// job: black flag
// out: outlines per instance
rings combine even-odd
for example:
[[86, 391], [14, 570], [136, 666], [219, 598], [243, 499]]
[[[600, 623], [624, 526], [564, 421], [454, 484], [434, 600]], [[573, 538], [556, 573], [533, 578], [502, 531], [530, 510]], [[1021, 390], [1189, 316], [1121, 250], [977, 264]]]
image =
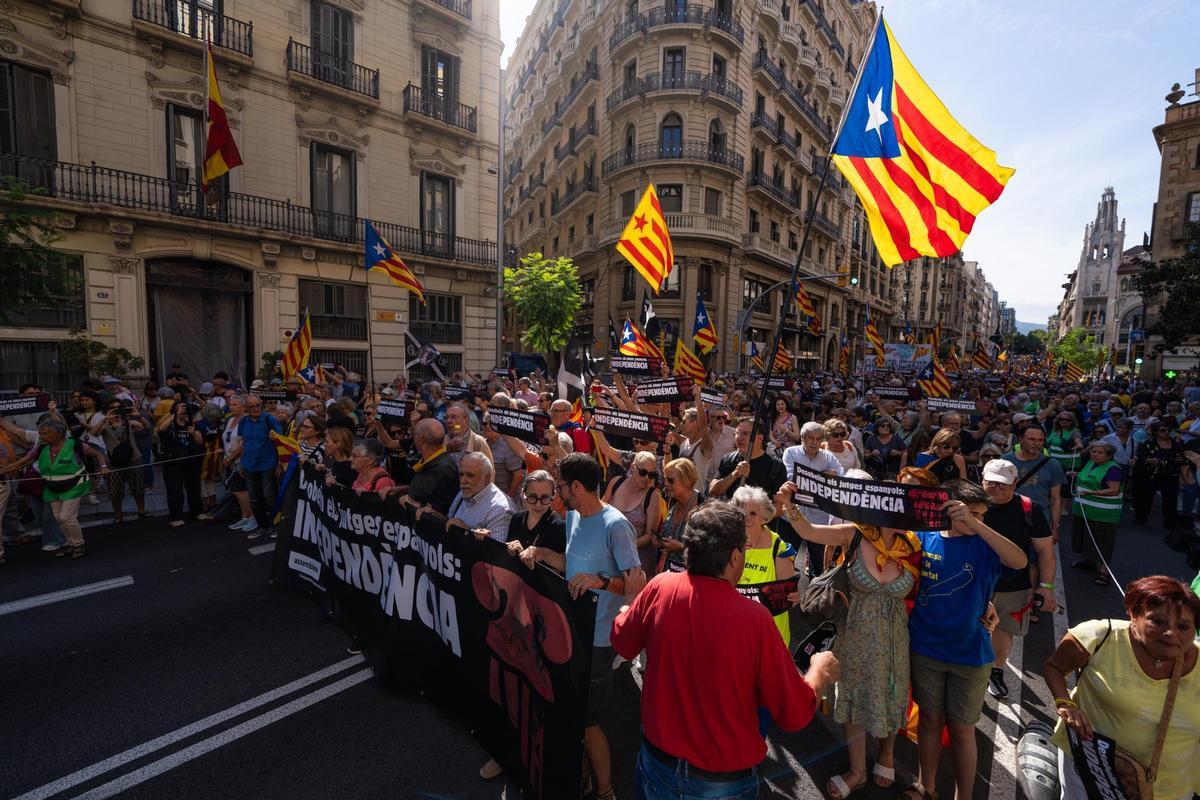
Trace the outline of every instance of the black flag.
[[646, 337], [652, 341], [657, 339], [659, 331], [659, 323], [653, 308], [650, 302], [649, 295], [645, 294], [643, 297], [641, 321], [642, 329]]
[[608, 325], [609, 347], [611, 352], [615, 353], [619, 353], [620, 347], [620, 339], [610, 315], [608, 321]]

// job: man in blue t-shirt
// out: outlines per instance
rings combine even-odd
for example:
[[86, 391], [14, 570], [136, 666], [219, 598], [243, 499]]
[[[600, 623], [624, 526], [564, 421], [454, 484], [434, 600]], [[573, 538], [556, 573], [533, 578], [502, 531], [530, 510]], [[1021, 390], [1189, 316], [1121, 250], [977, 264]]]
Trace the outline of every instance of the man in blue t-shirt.
[[600, 798], [611, 794], [611, 766], [608, 741], [600, 725], [603, 713], [611, 703], [614, 652], [610, 640], [612, 624], [624, 602], [631, 602], [646, 584], [633, 527], [619, 510], [602, 502], [597, 494], [603, 471], [595, 459], [583, 453], [573, 453], [560, 460], [557, 490], [567, 509], [566, 528], [565, 574], [573, 597], [579, 597], [589, 590], [598, 594], [588, 705], [585, 718], [584, 745], [595, 781], [595, 795]]
[[273, 415], [263, 413], [262, 399], [257, 395], [249, 394], [244, 402], [246, 414], [238, 424], [238, 434], [242, 439], [233, 454], [226, 456], [234, 461], [240, 456], [241, 472], [245, 480], [256, 522], [254, 527], [242, 527], [250, 540], [274, 531], [270, 513], [276, 500], [278, 456], [275, 443], [271, 438], [271, 433], [281, 434], [282, 430], [280, 423]]
[[922, 542], [921, 577], [916, 601], [909, 620], [912, 696], [920, 708], [918, 731], [919, 780], [931, 797], [934, 792], [941, 749], [940, 738], [944, 725], [949, 729], [958, 800], [970, 799], [976, 770], [975, 725], [980, 715], [994, 657], [990, 635], [982, 620], [1002, 569], [1025, 569], [1029, 560], [1021, 548], [982, 522], [988, 508], [988, 495], [980, 486], [963, 481], [952, 490], [955, 499], [946, 504], [952, 525], [949, 531], [917, 532]]

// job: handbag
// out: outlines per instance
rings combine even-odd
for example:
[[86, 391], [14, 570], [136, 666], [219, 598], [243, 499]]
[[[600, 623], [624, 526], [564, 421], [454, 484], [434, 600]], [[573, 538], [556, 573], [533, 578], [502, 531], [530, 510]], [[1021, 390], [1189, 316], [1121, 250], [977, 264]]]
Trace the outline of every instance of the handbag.
[[130, 441], [131, 435], [129, 424], [127, 420], [124, 427], [125, 431], [125, 437], [118, 443], [109, 456], [108, 463], [111, 468], [118, 469], [127, 467], [132, 464], [134, 457], [134, 450]]
[[850, 584], [847, 569], [860, 547], [862, 538], [862, 532], [857, 530], [842, 562], [831, 567], [811, 581], [801, 597], [799, 605], [802, 614], [807, 616], [817, 624], [821, 622], [832, 622], [839, 631], [845, 626], [850, 600]]
[[27, 497], [42, 497], [45, 486], [45, 482], [34, 464], [30, 462], [17, 474], [18, 494]]

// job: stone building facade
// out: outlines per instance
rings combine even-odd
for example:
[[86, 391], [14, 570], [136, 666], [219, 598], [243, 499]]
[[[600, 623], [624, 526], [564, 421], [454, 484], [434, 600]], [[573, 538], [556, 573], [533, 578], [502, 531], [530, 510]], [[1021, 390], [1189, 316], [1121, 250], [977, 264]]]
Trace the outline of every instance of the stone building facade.
[[[499, 124], [499, 0], [316, 0], [197, 2], [190, 0], [8, 0], [0, 5], [0, 65], [8, 91], [0, 170], [42, 190], [34, 203], [53, 212], [64, 237], [56, 246], [72, 279], [46, 288], [46, 302], [0, 331], [3, 388], [24, 377], [60, 389], [80, 377], [57, 361], [57, 344], [73, 326], [146, 358], [149, 376], [160, 378], [177, 361], [197, 381], [222, 368], [246, 380], [260, 366], [260, 354], [282, 348], [306, 307], [312, 312], [316, 358], [390, 378], [403, 368], [405, 328], [440, 346], [454, 366], [485, 370], [495, 363]], [[206, 196], [197, 186], [204, 146], [204, 42], [212, 39], [225, 104], [244, 163]], [[429, 302], [423, 307], [380, 275], [363, 271], [362, 219], [371, 219], [423, 282]]]
[[[576, 0], [541, 0], [532, 12], [506, 72], [506, 129], [503, 204], [505, 239], [520, 251], [574, 258], [588, 299], [577, 327], [577, 342], [605, 344], [609, 317], [619, 326], [624, 317], [637, 318], [647, 286], [613, 248], [645, 186], [653, 181], [666, 212], [677, 263], [662, 291], [652, 299], [658, 318], [689, 341], [699, 292], [722, 337], [709, 368], [735, 371], [746, 364], [747, 339], [764, 343], [780, 319], [782, 291], [773, 291], [756, 306], [745, 338], [734, 324], [739, 313], [789, 274], [798, 255], [806, 212], [816, 203], [814, 223], [801, 265], [802, 275], [826, 275], [845, 267], [860, 279], [856, 287], [839, 287], [836, 278], [805, 283], [823, 327], [816, 336], [796, 316], [786, 322], [784, 343], [803, 369], [835, 365], [840, 335], [847, 333], [859, 355], [868, 302], [879, 329], [886, 330], [894, 318], [897, 274], [880, 263], [853, 192], [834, 169], [824, 193], [816, 200], [826, 154], [874, 20], [872, 3], [707, 0], [703, 3]], [[520, 336], [515, 321], [505, 332], [511, 341]]]
[[1124, 256], [1125, 220], [1118, 216], [1118, 202], [1112, 187], [1105, 187], [1097, 206], [1096, 218], [1085, 227], [1079, 263], [1064, 285], [1064, 296], [1059, 306], [1056, 338], [1060, 338], [1074, 328], [1083, 327], [1101, 345], [1108, 346], [1116, 342], [1116, 332], [1121, 313], [1117, 300], [1120, 290], [1118, 271]]

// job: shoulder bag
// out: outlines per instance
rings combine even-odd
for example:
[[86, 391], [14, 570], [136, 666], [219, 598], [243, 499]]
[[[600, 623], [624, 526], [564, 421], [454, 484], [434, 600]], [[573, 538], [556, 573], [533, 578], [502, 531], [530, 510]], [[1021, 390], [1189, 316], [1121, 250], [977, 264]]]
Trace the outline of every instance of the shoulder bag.
[[111, 468], [116, 469], [121, 469], [130, 466], [134, 458], [134, 450], [131, 441], [131, 430], [128, 420], [124, 425], [124, 436], [120, 442], [115, 446], [109, 456], [108, 463]]
[[842, 562], [833, 566], [812, 580], [802, 594], [799, 605], [800, 611], [817, 625], [821, 622], [831, 621], [839, 631], [844, 629], [850, 601], [850, 587], [848, 569], [861, 544], [862, 534], [857, 530]]

